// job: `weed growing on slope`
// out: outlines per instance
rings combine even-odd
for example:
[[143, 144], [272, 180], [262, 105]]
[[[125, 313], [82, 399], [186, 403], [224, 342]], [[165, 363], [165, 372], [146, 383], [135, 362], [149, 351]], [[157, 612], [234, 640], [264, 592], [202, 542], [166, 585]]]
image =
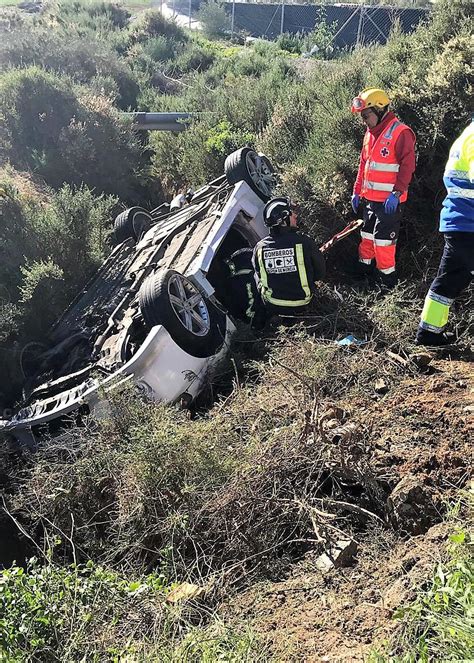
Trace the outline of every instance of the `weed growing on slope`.
[[[386, 650], [391, 649], [390, 661], [397, 663], [427, 663], [433, 660], [470, 661], [474, 656], [474, 628], [473, 617], [474, 595], [474, 565], [472, 527], [472, 508], [474, 499], [472, 493], [462, 493], [458, 504], [462, 504], [461, 513], [454, 517], [452, 508], [447, 517], [453, 525], [457, 523], [446, 547], [442, 552], [442, 560], [438, 562], [433, 571], [433, 576], [419, 591], [418, 596], [412, 604], [398, 608], [393, 618], [402, 622], [391, 646], [387, 643]], [[371, 663], [385, 663], [388, 659], [388, 653], [374, 653], [370, 659]]]
[[[263, 643], [248, 629], [240, 631], [227, 627], [222, 621], [201, 611], [197, 602], [172, 603], [166, 600], [175, 587], [162, 576], [154, 574], [134, 579], [97, 565], [90, 561], [86, 564], [61, 567], [31, 559], [25, 569], [17, 566], [0, 571], [0, 659], [11, 661], [38, 660], [52, 662], [76, 660], [101, 661], [135, 660], [174, 663], [185, 660], [190, 662], [223, 660], [236, 662], [261, 660]], [[208, 625], [199, 625], [206, 620]]]

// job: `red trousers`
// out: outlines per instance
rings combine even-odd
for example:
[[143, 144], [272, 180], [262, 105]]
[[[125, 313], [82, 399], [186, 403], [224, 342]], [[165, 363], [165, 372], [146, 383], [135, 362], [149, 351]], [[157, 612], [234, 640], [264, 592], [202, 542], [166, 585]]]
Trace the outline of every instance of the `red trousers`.
[[371, 201], [366, 201], [363, 214], [364, 223], [361, 230], [361, 241], [359, 245], [359, 262], [370, 266], [375, 258], [376, 268], [385, 275], [395, 272], [395, 263], [396, 245], [398, 237], [402, 212], [402, 205], [399, 205], [397, 211], [393, 214], [386, 214], [383, 203]]

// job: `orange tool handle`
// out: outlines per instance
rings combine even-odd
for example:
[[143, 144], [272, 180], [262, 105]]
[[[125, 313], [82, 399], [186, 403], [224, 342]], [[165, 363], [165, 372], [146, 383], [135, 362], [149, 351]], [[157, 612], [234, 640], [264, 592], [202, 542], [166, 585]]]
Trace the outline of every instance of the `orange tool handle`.
[[350, 222], [343, 230], [336, 234], [329, 240], [320, 247], [320, 252], [324, 253], [336, 243], [350, 234], [362, 226], [364, 222], [360, 219]]

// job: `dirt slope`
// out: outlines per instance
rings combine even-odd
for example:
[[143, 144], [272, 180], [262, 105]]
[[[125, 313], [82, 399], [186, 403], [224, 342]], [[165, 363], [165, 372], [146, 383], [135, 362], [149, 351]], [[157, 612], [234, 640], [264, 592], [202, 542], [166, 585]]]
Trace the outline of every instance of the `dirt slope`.
[[[316, 568], [316, 554], [309, 553], [295, 566], [291, 577], [276, 583], [264, 583], [254, 586], [223, 607], [224, 614], [237, 622], [245, 618], [268, 641], [275, 659], [281, 661], [361, 661], [375, 647], [387, 640], [397, 626], [392, 617], [395, 609], [413, 598], [415, 589], [431, 574], [434, 565], [441, 557], [451, 526], [442, 521], [447, 499], [455, 495], [456, 489], [467, 485], [472, 464], [472, 444], [474, 424], [474, 365], [467, 362], [439, 359], [432, 362], [432, 374], [407, 378], [364, 413], [353, 402], [346, 405], [365, 426], [378, 479], [385, 479], [389, 485], [397, 485], [402, 497], [397, 514], [402, 523], [394, 517], [391, 526], [368, 529], [358, 540], [358, 552], [351, 566], [323, 573]], [[405, 525], [409, 533], [402, 534]]]

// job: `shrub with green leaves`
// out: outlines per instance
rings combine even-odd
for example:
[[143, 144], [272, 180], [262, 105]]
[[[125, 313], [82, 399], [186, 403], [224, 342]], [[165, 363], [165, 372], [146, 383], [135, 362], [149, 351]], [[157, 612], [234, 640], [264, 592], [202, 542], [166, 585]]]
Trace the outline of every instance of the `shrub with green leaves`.
[[20, 287], [21, 299], [21, 303], [28, 303], [35, 297], [43, 301], [51, 302], [51, 295], [54, 290], [54, 281], [64, 281], [64, 273], [50, 258], [47, 260], [34, 261], [30, 263], [27, 261], [25, 266], [20, 268], [23, 278], [22, 286]]
[[18, 330], [19, 321], [21, 316], [21, 311], [18, 306], [4, 299], [0, 299], [0, 345]]
[[98, 32], [103, 31], [107, 32], [116, 29], [122, 29], [126, 27], [130, 18], [130, 12], [123, 6], [117, 3], [100, 0], [57, 0], [54, 4], [46, 7], [46, 15], [54, 19], [58, 19], [69, 26], [76, 24], [84, 28], [88, 28]]
[[26, 569], [16, 566], [0, 571], [0, 652], [8, 661], [38, 660], [51, 661], [87, 659], [95, 660], [133, 653], [136, 645], [144, 645], [140, 640], [148, 640], [148, 632], [157, 627], [164, 618], [166, 581], [161, 575], [153, 575], [133, 581], [90, 562], [79, 566], [61, 567], [50, 564], [41, 564], [38, 559], [31, 559]]
[[230, 121], [224, 121], [214, 124], [211, 117], [192, 122], [189, 129], [178, 136], [173, 136], [163, 133], [155, 134], [151, 140], [154, 151], [153, 162], [155, 171], [170, 193], [185, 185], [199, 186], [222, 174], [226, 156], [233, 151], [245, 145], [253, 145], [255, 138], [253, 134], [237, 128]]
[[50, 186], [57, 188], [67, 183], [79, 186], [83, 183], [95, 188], [96, 192], [119, 193], [123, 199], [130, 198], [134, 203], [145, 188], [139, 180], [144, 174], [140, 147], [129, 126], [120, 119], [108, 100], [73, 88], [68, 80], [35, 67], [21, 70], [12, 70], [0, 76], [0, 116], [2, 120], [0, 139], [0, 160], [9, 162], [20, 170], [30, 170], [42, 176]]
[[321, 54], [325, 58], [334, 53], [334, 48], [333, 41], [338, 29], [337, 22], [330, 23], [329, 25], [326, 19], [326, 12], [324, 6], [323, 6], [318, 9], [315, 25], [312, 31], [304, 35], [303, 40], [305, 50], [309, 52], [315, 46], [318, 48], [317, 55]]
[[225, 9], [225, 5], [217, 0], [207, 0], [201, 4], [198, 14], [198, 20], [202, 23], [204, 34], [211, 38], [215, 38], [222, 37], [226, 31], [230, 29], [230, 18]]
[[194, 602], [167, 604], [166, 598], [174, 587], [159, 573], [148, 574], [135, 579], [89, 561], [83, 565], [58, 566], [34, 558], [28, 561], [26, 569], [16, 566], [0, 571], [0, 658], [9, 661], [38, 660], [52, 662], [79, 660], [96, 661], [117, 661], [128, 660], [200, 663], [213, 663], [218, 660], [237, 663], [243, 661], [268, 661], [263, 644], [248, 628], [236, 629], [228, 626]]
[[[150, 144], [153, 149], [153, 171], [170, 193], [183, 184], [201, 184], [222, 174], [222, 169], [226, 154], [246, 144], [254, 144], [257, 136], [265, 127], [285, 83], [289, 86], [296, 76], [294, 69], [279, 55], [265, 59], [262, 55], [240, 51], [232, 51], [223, 58], [217, 57], [214, 64], [203, 73], [195, 75], [193, 85], [184, 87], [182, 95], [170, 97], [159, 95], [146, 102], [159, 111], [181, 110], [186, 111], [196, 111], [200, 114], [191, 122], [187, 131], [175, 136], [161, 132], [150, 135]], [[212, 148], [215, 139], [221, 142], [220, 151]], [[255, 72], [259, 74], [258, 85], [255, 84]]]
[[0, 228], [0, 239], [5, 258], [2, 262], [1, 282], [12, 292], [19, 286], [23, 289], [24, 301], [31, 299], [34, 289], [31, 281], [28, 287], [19, 279], [20, 271], [25, 268], [25, 274], [30, 272], [25, 263], [36, 266], [35, 273], [39, 275], [38, 268], [43, 265], [39, 272], [59, 270], [65, 277], [69, 293], [83, 284], [93, 268], [97, 267], [108, 249], [106, 241], [110, 232], [113, 213], [117, 202], [115, 198], [108, 196], [96, 196], [85, 186], [75, 189], [65, 184], [58, 192], [49, 191], [48, 199], [39, 201], [27, 193], [23, 193], [15, 189], [15, 183], [6, 171], [0, 181], [7, 195], [0, 200], [0, 218], [9, 219], [9, 225]]
[[208, 70], [211, 65], [216, 61], [216, 53], [207, 45], [198, 43], [192, 40], [188, 45], [169, 65], [167, 69], [173, 76], [186, 74], [192, 72], [200, 72]]
[[298, 34], [290, 33], [282, 33], [278, 38], [276, 42], [278, 47], [282, 50], [294, 54], [301, 54], [303, 46], [303, 41], [302, 37]]
[[0, 43], [0, 61], [4, 68], [21, 67], [36, 65], [46, 70], [68, 75], [75, 83], [88, 84], [97, 76], [107, 76], [115, 81], [116, 91], [114, 99], [119, 107], [126, 110], [130, 107], [135, 107], [139, 86], [126, 60], [113, 51], [108, 43], [100, 39], [94, 34], [84, 35], [79, 32], [52, 31], [49, 26], [41, 24], [37, 26], [21, 26], [17, 29], [6, 32]]
[[474, 592], [474, 557], [471, 549], [473, 544], [472, 535], [464, 529], [460, 529], [450, 536], [449, 561], [437, 565], [430, 587], [419, 595], [418, 599], [410, 606], [399, 608], [394, 618], [403, 619], [404, 625], [399, 635], [396, 650], [399, 655], [395, 660], [399, 663], [427, 663], [434, 660], [471, 661], [474, 657], [474, 624], [473, 620]]
[[175, 21], [165, 18], [160, 11], [153, 9], [142, 12], [138, 18], [132, 24], [129, 31], [129, 40], [131, 44], [138, 43], [146, 43], [151, 39], [161, 36], [175, 42], [184, 44], [188, 41], [188, 37], [186, 33]]
[[0, 345], [3, 381], [1, 388], [3, 406], [17, 396], [22, 382], [17, 354], [10, 346], [17, 348], [32, 340], [40, 340], [65, 307], [83, 286], [109, 249], [107, 244], [117, 200], [110, 196], [96, 196], [84, 185], [78, 189], [65, 185], [56, 193], [9, 168], [0, 173], [0, 187], [3, 193], [0, 201], [0, 226]]
[[47, 70], [70, 76], [76, 83], [87, 84], [96, 76], [108, 76], [114, 79], [117, 89], [115, 100], [118, 106], [124, 109], [135, 106], [138, 92], [138, 84], [126, 59], [120, 55], [128, 48], [128, 12], [118, 5], [95, 1], [89, 2], [61, 2], [50, 4], [42, 15], [28, 16], [23, 20], [10, 21], [0, 26], [0, 64], [2, 69], [35, 65]]

